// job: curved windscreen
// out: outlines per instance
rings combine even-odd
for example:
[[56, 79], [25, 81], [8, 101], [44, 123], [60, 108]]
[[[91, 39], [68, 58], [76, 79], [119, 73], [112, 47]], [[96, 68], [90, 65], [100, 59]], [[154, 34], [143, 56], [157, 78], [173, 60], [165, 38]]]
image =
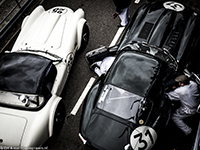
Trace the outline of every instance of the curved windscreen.
[[136, 118], [140, 101], [142, 98], [142, 97], [124, 90], [120, 88], [110, 85], [106, 85], [99, 98], [97, 105], [97, 107], [105, 111], [115, 115], [133, 122], [136, 123]]

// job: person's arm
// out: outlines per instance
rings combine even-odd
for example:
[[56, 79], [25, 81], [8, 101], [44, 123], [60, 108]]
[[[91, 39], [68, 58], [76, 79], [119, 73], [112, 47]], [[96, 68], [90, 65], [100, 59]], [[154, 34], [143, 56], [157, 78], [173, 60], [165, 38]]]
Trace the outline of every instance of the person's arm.
[[165, 87], [165, 92], [169, 93], [170, 92], [174, 90], [178, 87], [178, 82], [177, 82], [173, 79], [170, 80], [166, 83], [164, 89]]
[[173, 101], [179, 101], [180, 100], [180, 96], [176, 91], [175, 89], [174, 91], [172, 91], [168, 93], [167, 94], [168, 98]]

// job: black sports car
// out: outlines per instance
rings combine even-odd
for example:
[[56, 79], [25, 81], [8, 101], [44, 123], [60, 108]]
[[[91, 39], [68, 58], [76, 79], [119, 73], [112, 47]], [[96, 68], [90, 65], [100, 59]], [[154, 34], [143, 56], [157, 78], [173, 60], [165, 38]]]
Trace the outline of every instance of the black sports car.
[[[93, 86], [86, 97], [83, 109], [79, 135], [83, 142], [97, 149], [106, 150], [144, 150], [151, 149], [155, 143], [158, 135], [161, 128], [166, 126], [170, 118], [171, 110], [171, 102], [165, 95], [166, 84], [169, 80], [182, 73], [187, 64], [191, 62], [192, 57], [192, 53], [196, 50], [198, 41], [199, 21], [199, 15], [189, 8], [175, 2], [155, 2], [143, 5], [137, 10], [127, 28], [120, 42], [117, 46], [98, 51], [93, 51], [87, 54], [87, 58], [98, 58], [103, 58], [105, 54], [116, 52], [116, 58], [111, 67], [106, 74], [101, 76]], [[94, 56], [98, 53], [98, 57]]]

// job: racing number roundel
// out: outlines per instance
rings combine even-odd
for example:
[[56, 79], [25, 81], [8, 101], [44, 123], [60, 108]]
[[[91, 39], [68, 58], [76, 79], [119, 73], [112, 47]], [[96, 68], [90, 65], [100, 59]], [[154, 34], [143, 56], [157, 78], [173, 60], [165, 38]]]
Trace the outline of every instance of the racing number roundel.
[[67, 9], [63, 7], [56, 7], [52, 9], [51, 12], [52, 13], [54, 13], [63, 14], [67, 12]]
[[170, 1], [166, 2], [162, 5], [167, 9], [173, 10], [179, 12], [184, 10], [185, 9], [184, 5], [181, 4], [173, 1]]
[[151, 127], [145, 126], [141, 126], [137, 128], [132, 132], [132, 133], [130, 137], [130, 143], [133, 149], [136, 150], [148, 150], [155, 144], [157, 137], [157, 135], [155, 131]]

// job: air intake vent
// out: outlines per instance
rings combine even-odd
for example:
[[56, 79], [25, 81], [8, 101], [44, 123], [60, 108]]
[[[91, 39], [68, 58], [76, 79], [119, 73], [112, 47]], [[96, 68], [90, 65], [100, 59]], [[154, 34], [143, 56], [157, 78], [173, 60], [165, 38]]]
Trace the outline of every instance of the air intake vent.
[[151, 29], [152, 29], [154, 24], [146, 22], [141, 31], [138, 37], [140, 38], [147, 39], [151, 31]]
[[168, 49], [173, 49], [175, 46], [179, 37], [180, 32], [175, 31], [173, 30], [170, 35], [169, 37], [166, 45], [170, 48]]

